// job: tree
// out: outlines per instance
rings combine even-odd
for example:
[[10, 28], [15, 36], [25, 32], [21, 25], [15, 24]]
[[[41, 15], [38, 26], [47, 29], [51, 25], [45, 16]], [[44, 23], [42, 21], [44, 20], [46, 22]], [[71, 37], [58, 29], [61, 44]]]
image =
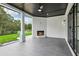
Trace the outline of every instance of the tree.
[[9, 13], [8, 15], [2, 6], [0, 6], [0, 35], [8, 34], [15, 33], [20, 30], [20, 20], [14, 20], [14, 16], [13, 18]]
[[25, 30], [29, 29], [28, 28], [26, 23], [25, 26]]
[[28, 24], [27, 26], [28, 30], [32, 30], [32, 24]]

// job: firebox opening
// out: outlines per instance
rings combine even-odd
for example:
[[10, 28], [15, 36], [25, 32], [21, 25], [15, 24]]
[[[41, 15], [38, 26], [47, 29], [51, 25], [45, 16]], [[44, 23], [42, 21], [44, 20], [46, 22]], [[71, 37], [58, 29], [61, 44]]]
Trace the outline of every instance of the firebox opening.
[[37, 31], [37, 36], [44, 36], [44, 31]]

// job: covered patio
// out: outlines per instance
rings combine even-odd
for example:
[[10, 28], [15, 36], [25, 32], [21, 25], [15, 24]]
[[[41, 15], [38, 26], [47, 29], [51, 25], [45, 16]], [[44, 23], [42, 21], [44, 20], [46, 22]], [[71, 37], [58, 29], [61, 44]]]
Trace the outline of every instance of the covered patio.
[[[75, 55], [73, 51], [68, 42], [68, 27], [67, 27], [68, 25], [67, 20], [68, 22], [67, 16], [70, 10], [73, 5], [73, 4], [62, 3], [58, 4], [57, 3], [55, 4], [51, 3], [50, 5], [49, 3], [47, 4], [43, 3], [45, 4], [37, 3], [39, 4], [33, 3], [19, 3], [21, 4], [16, 3], [12, 3], [4, 4], [4, 3], [0, 5], [2, 5], [6, 7], [6, 8], [10, 8], [12, 10], [16, 10], [20, 12], [21, 14], [21, 21], [20, 19], [21, 24], [20, 27], [21, 25], [20, 30], [21, 28], [19, 35], [19, 40], [15, 41], [15, 42], [5, 45], [0, 46], [0, 56], [71, 56]], [[29, 37], [25, 36], [25, 25], [24, 21], [25, 23], [24, 15], [28, 16], [26, 17], [31, 17], [32, 19], [32, 35]]]
[[71, 51], [70, 51], [68, 46], [65, 40], [63, 39], [57, 38], [53, 38], [47, 37], [49, 38], [30, 38], [25, 40], [27, 41], [23, 43], [22, 41], [22, 43], [18, 42], [17, 42], [7, 45], [0, 47], [0, 56], [4, 56], [2, 55], [7, 56], [72, 56]]

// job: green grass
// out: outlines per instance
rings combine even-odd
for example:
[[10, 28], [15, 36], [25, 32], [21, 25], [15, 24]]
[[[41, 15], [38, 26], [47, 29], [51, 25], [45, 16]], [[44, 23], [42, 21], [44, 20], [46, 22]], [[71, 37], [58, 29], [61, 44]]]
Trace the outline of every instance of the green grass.
[[26, 31], [25, 34], [27, 36], [32, 35], [32, 32], [30, 31]]
[[[4, 35], [0, 36], [0, 44], [2, 44], [13, 41], [17, 40], [17, 37], [20, 35], [18, 34], [7, 34], [9, 35]], [[25, 34], [27, 36], [32, 35], [32, 32], [30, 31], [26, 31]]]
[[0, 44], [1, 44], [13, 41], [17, 40], [17, 34], [11, 34], [7, 35], [4, 35], [0, 36]]

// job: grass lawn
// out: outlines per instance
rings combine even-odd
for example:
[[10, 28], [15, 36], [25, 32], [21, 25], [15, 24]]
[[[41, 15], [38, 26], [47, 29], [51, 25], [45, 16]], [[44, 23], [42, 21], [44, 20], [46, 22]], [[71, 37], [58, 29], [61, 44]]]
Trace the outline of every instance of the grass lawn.
[[30, 31], [26, 31], [25, 34], [27, 36], [32, 35], [32, 32]]
[[[17, 40], [18, 34], [11, 34], [7, 35], [4, 35], [0, 36], [0, 44], [1, 44], [9, 42]], [[30, 31], [26, 31], [25, 34], [27, 36], [32, 35], [32, 32]]]
[[0, 44], [1, 44], [13, 41], [17, 40], [17, 34], [11, 34], [7, 35], [4, 35], [0, 36]]

